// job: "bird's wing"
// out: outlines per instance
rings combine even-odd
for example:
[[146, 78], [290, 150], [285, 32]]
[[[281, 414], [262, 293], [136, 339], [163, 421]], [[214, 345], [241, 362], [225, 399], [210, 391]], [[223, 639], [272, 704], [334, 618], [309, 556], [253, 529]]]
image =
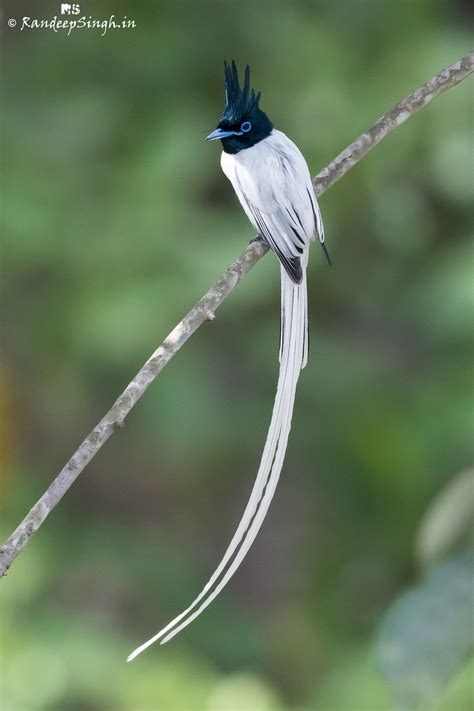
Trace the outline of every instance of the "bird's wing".
[[239, 153], [236, 158], [223, 155], [222, 166], [227, 176], [231, 181], [239, 199], [247, 215], [256, 228], [265, 239], [288, 270], [291, 260], [301, 256], [310, 240], [317, 233], [320, 238], [324, 239], [321, 216], [314, 192], [308, 167], [304, 158], [298, 148], [282, 132], [274, 131], [270, 137], [250, 150]]

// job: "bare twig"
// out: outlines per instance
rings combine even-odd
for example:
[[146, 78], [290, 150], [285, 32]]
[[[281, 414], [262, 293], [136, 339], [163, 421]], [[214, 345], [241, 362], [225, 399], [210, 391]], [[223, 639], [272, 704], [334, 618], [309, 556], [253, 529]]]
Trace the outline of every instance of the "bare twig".
[[[47, 490], [0, 549], [0, 577], [6, 574], [11, 564], [62, 498], [79, 475], [117, 428], [123, 425], [124, 420], [138, 400], [171, 359], [197, 329], [206, 321], [214, 318], [215, 311], [246, 274], [268, 250], [261, 242], [252, 242], [174, 329], [152, 355], [95, 428], [85, 439]], [[441, 72], [406, 98], [382, 117], [367, 131], [360, 136], [313, 179], [317, 196], [321, 195], [348, 171], [391, 131], [440, 94], [462, 81], [474, 71], [474, 51]]]
[[414, 114], [448, 89], [456, 85], [469, 76], [474, 71], [474, 51], [470, 53], [442, 71], [409, 95], [375, 122], [369, 130], [361, 135], [343, 151], [325, 168], [312, 180], [317, 195], [328, 189], [346, 173], [389, 133], [403, 123]]

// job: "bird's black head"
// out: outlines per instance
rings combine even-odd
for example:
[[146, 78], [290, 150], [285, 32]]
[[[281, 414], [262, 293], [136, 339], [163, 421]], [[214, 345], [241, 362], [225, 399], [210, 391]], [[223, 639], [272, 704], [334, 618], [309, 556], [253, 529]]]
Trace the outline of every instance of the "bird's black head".
[[237, 69], [234, 60], [231, 65], [225, 64], [225, 83], [226, 89], [225, 106], [217, 128], [206, 138], [210, 140], [221, 139], [224, 152], [235, 154], [242, 150], [253, 146], [271, 134], [273, 126], [266, 114], [258, 107], [260, 93], [256, 94], [254, 90], [250, 90], [250, 70], [247, 64], [245, 71], [245, 79], [243, 89], [240, 88]]

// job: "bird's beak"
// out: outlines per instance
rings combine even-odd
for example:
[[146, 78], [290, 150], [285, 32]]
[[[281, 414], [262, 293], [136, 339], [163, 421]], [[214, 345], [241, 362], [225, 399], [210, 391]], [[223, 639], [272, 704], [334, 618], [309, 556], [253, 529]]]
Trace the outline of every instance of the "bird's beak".
[[211, 141], [221, 139], [235, 135], [241, 135], [241, 132], [231, 131], [226, 131], [220, 128], [217, 128], [209, 134], [206, 139]]

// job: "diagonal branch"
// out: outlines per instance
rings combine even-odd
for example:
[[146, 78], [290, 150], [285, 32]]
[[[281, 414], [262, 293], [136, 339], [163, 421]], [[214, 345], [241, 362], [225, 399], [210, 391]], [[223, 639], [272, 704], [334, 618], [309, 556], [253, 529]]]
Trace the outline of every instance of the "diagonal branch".
[[[197, 329], [205, 322], [214, 318], [214, 312], [245, 275], [269, 250], [260, 242], [253, 242], [225, 272], [159, 346], [95, 428], [85, 439], [43, 495], [0, 549], [0, 577], [4, 576], [15, 559], [87, 465], [118, 427], [122, 427], [126, 417], [139, 399], [171, 359]], [[472, 52], [442, 71], [421, 87], [416, 90], [379, 119], [350, 145], [313, 179], [316, 196], [321, 195], [347, 172], [390, 132], [435, 98], [470, 75], [474, 69], [474, 52]]]

